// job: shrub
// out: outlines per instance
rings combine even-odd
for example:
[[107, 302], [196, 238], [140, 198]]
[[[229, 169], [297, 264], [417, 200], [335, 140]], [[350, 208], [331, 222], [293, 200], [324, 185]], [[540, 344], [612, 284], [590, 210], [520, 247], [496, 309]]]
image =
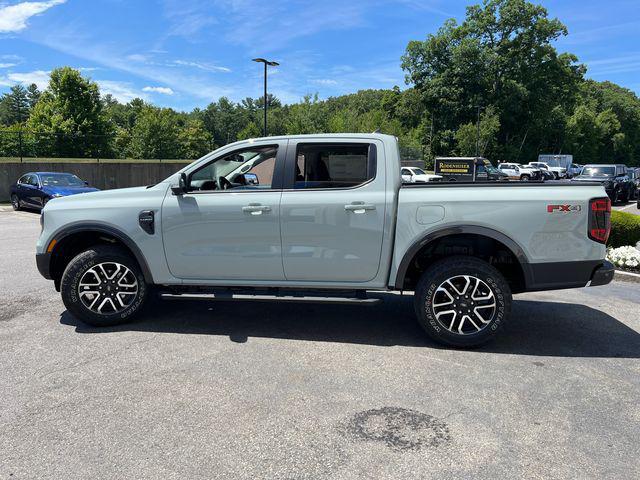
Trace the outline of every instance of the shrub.
[[612, 262], [615, 266], [627, 270], [638, 271], [640, 267], [640, 251], [634, 247], [628, 246], [617, 248], [607, 250], [607, 259]]
[[618, 211], [612, 211], [611, 218], [611, 234], [607, 243], [609, 247], [615, 248], [629, 245], [634, 246], [640, 241], [640, 216], [634, 215], [629, 213]]

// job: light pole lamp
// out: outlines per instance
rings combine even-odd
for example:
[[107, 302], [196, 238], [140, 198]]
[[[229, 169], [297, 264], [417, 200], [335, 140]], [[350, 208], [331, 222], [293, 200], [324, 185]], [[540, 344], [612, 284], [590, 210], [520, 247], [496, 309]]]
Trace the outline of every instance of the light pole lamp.
[[254, 58], [253, 61], [264, 64], [264, 115], [263, 136], [267, 137], [267, 110], [268, 106], [267, 91], [267, 70], [268, 66], [279, 66], [279, 63], [274, 61], [269, 61], [263, 58]]

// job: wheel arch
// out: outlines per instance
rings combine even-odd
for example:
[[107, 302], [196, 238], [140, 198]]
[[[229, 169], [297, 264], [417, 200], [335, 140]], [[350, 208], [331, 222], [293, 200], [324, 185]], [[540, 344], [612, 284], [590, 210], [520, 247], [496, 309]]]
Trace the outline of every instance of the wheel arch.
[[58, 285], [64, 269], [73, 256], [92, 245], [103, 243], [119, 245], [130, 253], [136, 260], [148, 285], [153, 283], [153, 276], [144, 255], [133, 239], [119, 229], [112, 226], [98, 223], [81, 223], [64, 227], [55, 233], [49, 242], [49, 246], [55, 240], [55, 245], [52, 250], [49, 265], [51, 277]]
[[474, 225], [451, 225], [425, 234], [416, 240], [406, 251], [399, 265], [393, 287], [398, 290], [402, 290], [406, 289], [406, 283], [407, 275], [418, 257], [436, 242], [442, 241], [448, 237], [455, 238], [460, 238], [461, 236], [490, 239], [500, 245], [504, 246], [517, 262], [523, 290], [531, 283], [531, 275], [528, 258], [522, 247], [515, 241], [504, 233], [491, 228]]

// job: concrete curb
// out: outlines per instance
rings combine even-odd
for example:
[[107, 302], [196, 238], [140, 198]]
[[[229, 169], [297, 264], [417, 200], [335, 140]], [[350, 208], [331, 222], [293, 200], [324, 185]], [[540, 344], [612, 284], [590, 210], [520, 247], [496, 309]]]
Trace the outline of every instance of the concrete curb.
[[620, 270], [616, 270], [614, 276], [614, 280], [626, 282], [631, 283], [640, 283], [640, 274], [637, 274]]

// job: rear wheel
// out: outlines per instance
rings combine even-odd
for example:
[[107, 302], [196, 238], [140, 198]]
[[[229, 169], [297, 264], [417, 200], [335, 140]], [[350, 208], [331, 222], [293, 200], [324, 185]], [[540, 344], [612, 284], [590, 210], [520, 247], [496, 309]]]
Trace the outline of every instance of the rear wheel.
[[63, 301], [68, 311], [83, 322], [98, 327], [117, 325], [131, 320], [142, 308], [147, 296], [148, 287], [136, 260], [120, 248], [100, 245], [91, 248], [73, 258], [64, 271], [61, 282], [61, 292]]
[[521, 182], [522, 181], [527, 182], [530, 180], [530, 176], [526, 174], [525, 174], [520, 177]]
[[437, 342], [458, 347], [471, 347], [480, 345], [492, 339], [507, 320], [510, 313], [512, 295], [508, 284], [500, 272], [488, 263], [474, 257], [449, 257], [435, 263], [425, 271], [418, 283], [414, 299], [414, 305], [418, 321], [429, 336]]
[[17, 211], [21, 209], [20, 202], [16, 194], [12, 194], [11, 197], [11, 201], [12, 207], [14, 211]]

